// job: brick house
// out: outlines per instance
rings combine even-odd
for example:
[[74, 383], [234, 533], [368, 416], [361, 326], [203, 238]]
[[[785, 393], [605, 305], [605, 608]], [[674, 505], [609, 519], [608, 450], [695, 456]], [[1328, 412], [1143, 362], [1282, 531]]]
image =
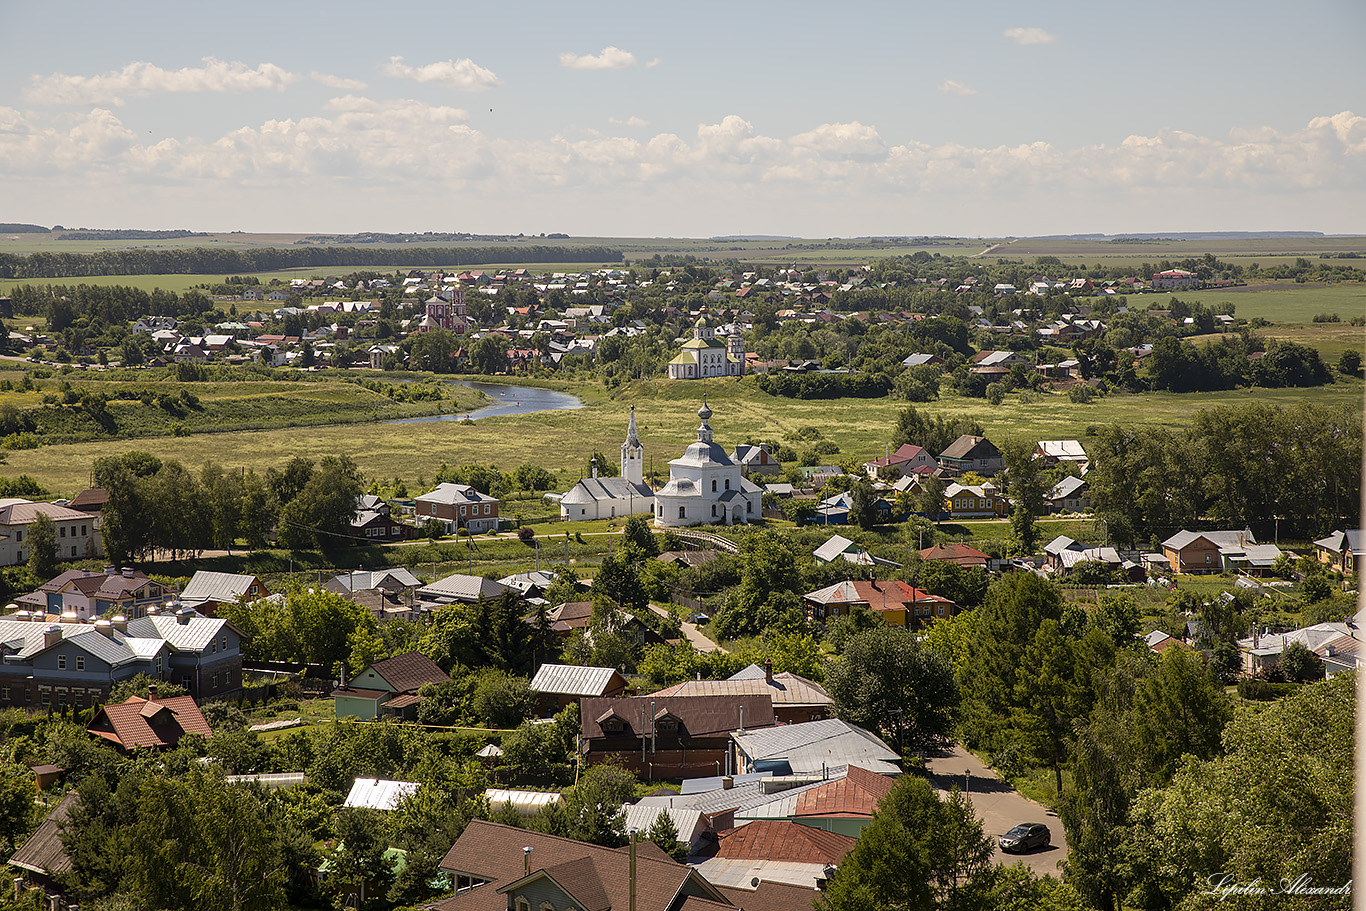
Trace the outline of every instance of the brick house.
[[416, 515], [421, 519], [434, 519], [445, 522], [448, 530], [467, 529], [472, 535], [498, 528], [500, 499], [483, 493], [468, 485], [453, 483], [441, 483], [434, 490], [415, 498]]
[[647, 696], [616, 698], [583, 698], [580, 703], [583, 759], [590, 764], [611, 759], [647, 779], [691, 777], [725, 773], [732, 731], [771, 727], [777, 722], [772, 701], [767, 694], [703, 696]]

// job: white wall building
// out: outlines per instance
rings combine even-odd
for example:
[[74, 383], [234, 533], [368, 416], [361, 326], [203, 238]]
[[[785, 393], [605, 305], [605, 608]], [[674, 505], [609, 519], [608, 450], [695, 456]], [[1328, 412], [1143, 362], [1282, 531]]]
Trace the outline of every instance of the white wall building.
[[655, 525], [662, 527], [677, 527], [704, 524], [746, 524], [762, 515], [762, 489], [743, 478], [740, 467], [726, 453], [722, 447], [714, 443], [708, 421], [712, 413], [705, 401], [697, 413], [701, 419], [697, 442], [689, 445], [682, 457], [670, 461], [670, 481], [655, 494]]
[[669, 379], [692, 379], [743, 375], [745, 364], [745, 351], [743, 338], [737, 326], [725, 342], [716, 338], [715, 330], [703, 315], [694, 326], [694, 338], [682, 345], [682, 351], [668, 363]]
[[560, 498], [561, 516], [564, 520], [590, 520], [628, 516], [634, 514], [653, 513], [655, 508], [655, 493], [643, 481], [644, 462], [643, 447], [639, 441], [635, 419], [635, 410], [632, 406], [626, 438], [621, 447], [620, 476], [615, 478], [600, 478], [595, 464], [592, 477], [581, 480]]

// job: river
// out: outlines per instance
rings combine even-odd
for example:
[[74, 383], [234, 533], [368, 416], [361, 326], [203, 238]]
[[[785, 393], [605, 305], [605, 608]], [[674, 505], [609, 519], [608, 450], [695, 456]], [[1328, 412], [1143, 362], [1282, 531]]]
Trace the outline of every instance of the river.
[[524, 414], [545, 411], [578, 409], [584, 407], [582, 402], [571, 394], [549, 389], [498, 384], [461, 381], [457, 384], [485, 393], [492, 399], [493, 403], [473, 411], [412, 418], [393, 421], [386, 423], [401, 424], [458, 421], [505, 415]]

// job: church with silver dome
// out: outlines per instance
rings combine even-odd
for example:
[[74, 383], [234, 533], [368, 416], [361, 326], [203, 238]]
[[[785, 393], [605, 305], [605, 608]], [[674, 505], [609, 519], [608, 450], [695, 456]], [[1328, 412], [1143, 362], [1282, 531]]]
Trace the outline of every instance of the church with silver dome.
[[670, 461], [670, 481], [654, 495], [655, 525], [659, 527], [678, 527], [708, 524], [737, 525], [760, 519], [762, 512], [762, 489], [743, 478], [740, 466], [714, 441], [709, 423], [712, 412], [705, 399], [697, 414], [701, 420], [697, 441], [689, 445], [682, 456]]

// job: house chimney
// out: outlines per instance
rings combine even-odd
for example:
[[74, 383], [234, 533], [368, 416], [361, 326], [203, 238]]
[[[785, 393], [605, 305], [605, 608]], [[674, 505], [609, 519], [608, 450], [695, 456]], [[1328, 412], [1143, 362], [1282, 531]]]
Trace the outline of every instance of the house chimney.
[[121, 633], [126, 633], [127, 629], [128, 621], [126, 616], [122, 614], [118, 614], [113, 617], [111, 622], [114, 629], [115, 629]]
[[773, 678], [772, 663], [771, 659], [765, 659], [764, 666], [766, 682], [771, 685], [773, 682]]
[[94, 625], [97, 632], [103, 635], [107, 638], [112, 638], [113, 634], [113, 624], [108, 620], [104, 619], [100, 619], [95, 621]]
[[135, 570], [131, 567], [124, 567], [122, 570], [122, 575], [124, 578], [133, 579]]
[[722, 789], [726, 790], [733, 789], [734, 785], [734, 777], [727, 775], [722, 778]]
[[112, 565], [106, 565], [103, 570], [105, 575], [113, 575], [117, 574], [117, 568]]
[[[30, 612], [26, 610], [20, 610], [15, 612], [13, 616], [16, 621], [23, 622], [27, 622], [30, 618]], [[700, 678], [700, 671], [699, 673], [699, 680]]]
[[529, 875], [530, 871], [530, 857], [533, 850], [531, 846], [526, 846], [523, 848], [524, 854], [524, 874]]
[[61, 627], [54, 624], [47, 626], [44, 630], [44, 648], [49, 648], [59, 643], [63, 636]]
[[190, 621], [195, 612], [192, 608], [183, 607], [176, 611], [175, 616], [176, 622], [180, 625], [187, 625]]
[[151, 682], [148, 686], [148, 701], [156, 701], [158, 689], [156, 682]]

